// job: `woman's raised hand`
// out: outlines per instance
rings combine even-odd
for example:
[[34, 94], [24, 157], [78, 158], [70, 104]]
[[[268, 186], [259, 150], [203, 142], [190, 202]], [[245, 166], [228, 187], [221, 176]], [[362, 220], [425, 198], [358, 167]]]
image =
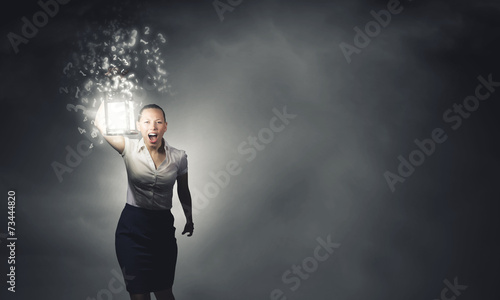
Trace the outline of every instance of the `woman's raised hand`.
[[104, 107], [104, 100], [100, 105], [97, 111], [94, 123], [103, 136], [104, 135], [106, 134], [105, 118]]
[[105, 115], [104, 106], [104, 102], [101, 102], [101, 104], [96, 114], [95, 120], [94, 122], [96, 126], [103, 136], [106, 141], [117, 151], [121, 154], [123, 151], [125, 147], [125, 140], [123, 136], [117, 135], [119, 136], [114, 136], [106, 135]]

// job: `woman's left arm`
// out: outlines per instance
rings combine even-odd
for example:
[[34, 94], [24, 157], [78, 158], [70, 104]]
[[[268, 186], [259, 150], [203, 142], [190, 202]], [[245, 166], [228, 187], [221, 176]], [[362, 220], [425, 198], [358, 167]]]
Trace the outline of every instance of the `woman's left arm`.
[[188, 236], [192, 236], [194, 229], [193, 219], [192, 214], [192, 201], [188, 185], [188, 173], [183, 174], [177, 177], [177, 190], [180, 201], [186, 218], [186, 224], [184, 230], [182, 234], [188, 233]]

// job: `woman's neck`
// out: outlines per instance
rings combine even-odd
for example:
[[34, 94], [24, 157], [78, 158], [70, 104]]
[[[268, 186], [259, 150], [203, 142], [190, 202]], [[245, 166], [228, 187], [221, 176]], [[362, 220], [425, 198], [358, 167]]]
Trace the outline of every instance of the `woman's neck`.
[[148, 151], [152, 154], [163, 153], [165, 152], [164, 148], [165, 144], [165, 142], [163, 138], [162, 137], [162, 142], [160, 146], [156, 148], [147, 146]]

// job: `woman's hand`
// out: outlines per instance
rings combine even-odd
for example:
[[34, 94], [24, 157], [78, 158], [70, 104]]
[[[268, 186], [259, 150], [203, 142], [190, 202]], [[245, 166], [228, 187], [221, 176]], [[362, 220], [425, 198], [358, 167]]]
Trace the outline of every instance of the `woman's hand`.
[[101, 103], [97, 111], [94, 123], [103, 136], [104, 135], [106, 134], [105, 117], [104, 106], [104, 102], [101, 102]]
[[184, 228], [184, 232], [183, 230], [182, 235], [186, 234], [184, 233], [190, 233], [187, 236], [189, 237], [193, 235], [194, 228], [194, 224], [191, 222], [187, 222]]
[[96, 126], [103, 136], [106, 141], [117, 151], [121, 154], [124, 150], [125, 146], [125, 140], [123, 136], [112, 136], [106, 135], [106, 127], [105, 114], [104, 101], [102, 101], [100, 106], [96, 114], [95, 120], [94, 122]]

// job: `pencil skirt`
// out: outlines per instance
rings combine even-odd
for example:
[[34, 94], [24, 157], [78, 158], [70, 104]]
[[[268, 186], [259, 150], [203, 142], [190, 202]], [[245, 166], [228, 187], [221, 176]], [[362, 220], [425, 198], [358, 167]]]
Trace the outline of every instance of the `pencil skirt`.
[[124, 279], [127, 291], [132, 294], [142, 294], [159, 291], [172, 288], [175, 272], [177, 257], [177, 245], [175, 235], [174, 219], [170, 210], [151, 210], [126, 204], [121, 214], [115, 234], [115, 248], [117, 257]]

